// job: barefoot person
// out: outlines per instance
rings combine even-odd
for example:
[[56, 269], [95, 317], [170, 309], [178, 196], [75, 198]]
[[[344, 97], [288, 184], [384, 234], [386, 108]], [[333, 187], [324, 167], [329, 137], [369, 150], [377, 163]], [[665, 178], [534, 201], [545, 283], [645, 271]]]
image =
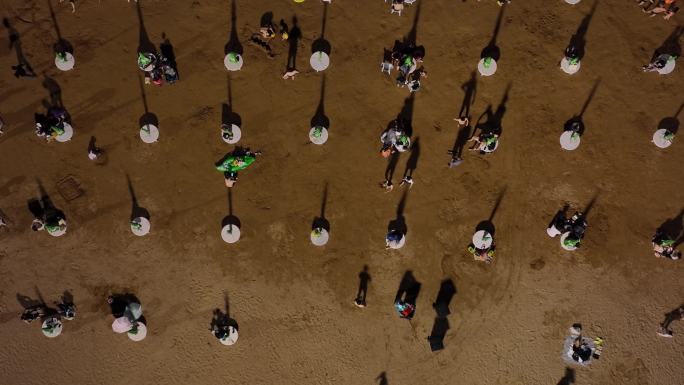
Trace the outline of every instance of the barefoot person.
[[673, 338], [673, 332], [669, 329], [671, 322], [679, 320], [684, 320], [684, 306], [682, 306], [666, 314], [664, 321], [660, 323], [660, 327], [657, 333], [660, 337]]
[[665, 258], [673, 260], [679, 260], [681, 257], [681, 251], [676, 250], [675, 245], [676, 242], [668, 235], [662, 231], [658, 230], [652, 239], [652, 243], [654, 254], [657, 258]]

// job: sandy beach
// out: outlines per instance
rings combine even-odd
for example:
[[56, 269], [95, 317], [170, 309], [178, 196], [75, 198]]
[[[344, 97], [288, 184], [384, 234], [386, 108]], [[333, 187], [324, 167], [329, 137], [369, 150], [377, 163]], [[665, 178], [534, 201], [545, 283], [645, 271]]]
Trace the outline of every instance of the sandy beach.
[[[670, 148], [660, 150], [650, 141], [661, 120], [683, 114], [684, 68], [665, 76], [640, 70], [684, 22], [681, 12], [669, 20], [646, 17], [632, 1], [600, 0], [586, 30], [586, 50], [579, 73], [569, 76], [557, 66], [569, 41], [593, 6], [591, 0], [572, 6], [560, 0], [514, 0], [504, 9], [496, 42], [501, 54], [496, 75], [476, 78], [476, 95], [470, 111], [474, 121], [489, 108], [503, 108], [500, 147], [487, 157], [464, 150], [464, 162], [454, 169], [447, 166], [459, 128], [456, 122], [466, 84], [492, 37], [501, 9], [494, 1], [419, 0], [397, 16], [381, 0], [334, 0], [325, 13], [321, 1], [235, 0], [235, 32], [244, 50], [242, 71], [228, 73], [222, 63], [231, 29], [230, 0], [140, 0], [145, 35], [158, 47], [167, 37], [175, 53], [180, 80], [174, 85], [144, 85], [135, 59], [142, 29], [135, 2], [78, 0], [76, 14], [67, 3], [52, 2], [57, 29], [45, 0], [2, 0], [0, 11], [20, 36], [21, 49], [38, 78], [14, 78], [11, 68], [18, 60], [6, 27], [0, 34], [0, 115], [5, 123], [0, 140], [0, 209], [9, 222], [0, 235], [0, 384], [43, 385], [203, 384], [494, 385], [564, 384], [563, 341], [569, 326], [580, 321], [588, 335], [605, 338], [603, 356], [587, 367], [574, 367], [577, 385], [680, 385], [684, 378], [684, 322], [673, 322], [674, 339], [655, 335], [664, 314], [684, 303], [683, 263], [653, 257], [650, 237], [661, 224], [681, 234], [684, 210], [683, 145], [677, 137]], [[380, 156], [379, 135], [398, 114], [410, 115], [414, 142], [419, 141], [411, 190], [398, 185], [412, 154], [399, 156], [392, 193], [380, 188], [388, 161]], [[423, 87], [412, 95], [379, 69], [384, 50], [411, 34], [426, 49]], [[214, 164], [235, 147], [221, 140], [220, 129], [224, 102], [241, 118], [241, 145], [263, 153], [229, 192]], [[42, 337], [39, 325], [21, 323], [21, 296], [55, 302], [65, 290], [72, 294], [79, 313], [56, 340]], [[134, 292], [143, 305], [149, 335], [138, 344], [112, 332], [106, 296]], [[249, 40], [268, 11], [293, 27], [294, 15], [303, 36], [296, 52], [296, 80], [283, 80], [289, 45], [278, 37], [271, 42], [273, 57]], [[552, 216], [566, 203], [587, 213], [588, 230], [580, 250], [567, 252], [544, 232]], [[71, 115], [75, 136], [67, 143], [48, 143], [34, 134], [34, 114], [56, 96]], [[40, 197], [40, 185], [66, 217], [69, 231], [60, 238], [32, 230], [27, 201]], [[455, 283], [443, 351], [431, 352], [428, 339], [437, 315], [432, 306], [445, 279]], [[495, 225], [496, 257], [491, 265], [475, 261], [466, 249], [479, 222], [489, 219]], [[239, 323], [240, 341], [232, 347], [220, 345], [208, 330], [213, 310], [228, 301], [230, 316]], [[400, 319], [392, 306], [401, 278], [409, 270], [420, 284], [414, 319]], [[558, 140], [566, 121], [584, 109], [582, 144], [576, 151], [561, 150]], [[407, 243], [401, 250], [385, 250], [387, 223], [396, 218], [402, 197]], [[55, 69], [53, 49], [57, 33], [72, 45], [77, 64], [68, 73]], [[318, 74], [308, 66], [312, 43], [323, 36], [331, 44], [330, 68]], [[131, 189], [139, 206], [150, 212], [151, 232], [141, 238], [130, 233]], [[330, 120], [328, 141], [320, 147], [309, 142], [308, 133], [317, 110]], [[322, 248], [309, 241], [312, 222], [323, 213], [330, 224], [330, 241]], [[155, 114], [160, 132], [158, 143], [146, 144], [139, 139], [141, 115]], [[228, 214], [240, 219], [241, 241], [226, 245], [219, 233]], [[353, 302], [364, 264], [370, 276], [366, 309], [357, 308]], [[95, 163], [86, 156], [92, 135], [107, 157]]]

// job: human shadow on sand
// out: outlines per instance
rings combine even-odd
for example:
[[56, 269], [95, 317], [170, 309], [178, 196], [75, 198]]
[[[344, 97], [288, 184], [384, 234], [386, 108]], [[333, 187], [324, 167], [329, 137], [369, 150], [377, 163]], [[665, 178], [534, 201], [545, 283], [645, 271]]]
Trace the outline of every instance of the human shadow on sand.
[[416, 280], [411, 270], [407, 270], [403, 276], [396, 294], [395, 297], [395, 303], [402, 301], [405, 303], [411, 304], [415, 307], [421, 288], [422, 284]]
[[452, 279], [445, 279], [442, 282], [436, 299], [432, 306], [436, 313], [436, 315], [431, 333], [427, 338], [432, 351], [437, 351], [444, 348], [444, 339], [450, 327], [447, 317], [450, 313], [449, 305], [453, 297], [457, 291]]
[[24, 54], [20, 35], [7, 18], [3, 18], [3, 24], [8, 31], [9, 37], [9, 47], [10, 49], [14, 48], [15, 50], [17, 61], [17, 65], [11, 67], [15, 71], [14, 76], [18, 78], [21, 77], [35, 77], [37, 76]]
[[404, 215], [404, 212], [407, 198], [408, 190], [404, 190], [400, 201], [397, 207], [396, 212], [396, 217], [388, 223], [388, 232], [397, 231], [405, 236], [408, 231]]
[[[302, 36], [301, 30], [298, 25], [298, 20], [295, 14], [292, 19], [292, 27], [289, 31], [288, 44], [288, 52], [286, 68], [286, 72], [288, 72], [296, 69], [296, 61], [299, 41]], [[284, 24], [284, 21], [281, 21], [281, 24]]]

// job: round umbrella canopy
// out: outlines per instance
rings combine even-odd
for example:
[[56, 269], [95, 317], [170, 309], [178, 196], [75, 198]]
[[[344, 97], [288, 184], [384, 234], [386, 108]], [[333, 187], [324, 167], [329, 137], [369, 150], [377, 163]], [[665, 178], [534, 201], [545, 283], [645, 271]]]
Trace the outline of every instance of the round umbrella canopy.
[[566, 131], [561, 134], [560, 139], [560, 143], [561, 147], [565, 150], [571, 151], [577, 149], [579, 146], [581, 141], [579, 133], [572, 131]]
[[490, 248], [493, 242], [493, 236], [485, 230], [479, 230], [473, 235], [472, 240], [473, 244], [477, 249], [484, 250]]
[[560, 240], [561, 247], [566, 250], [571, 251], [575, 250], [578, 248], [576, 246], [568, 245], [565, 244], [565, 240], [569, 237], [570, 233], [571, 232], [566, 232], [562, 234]]
[[666, 64], [663, 68], [657, 70], [658, 74], [665, 75], [669, 74], [674, 71], [675, 67], [675, 61], [674, 57], [670, 57]]
[[66, 233], [67, 229], [66, 221], [60, 220], [58, 224], [59, 225], [52, 225], [46, 224], [45, 227], [46, 231], [52, 236], [57, 237], [63, 236]]
[[241, 131], [240, 127], [234, 124], [231, 124], [230, 129], [231, 130], [222, 129], [221, 132], [221, 136], [223, 140], [224, 141], [229, 144], [234, 144], [238, 142], [240, 140], [241, 136]]
[[672, 145], [673, 140], [674, 136], [668, 130], [664, 129], [659, 129], [654, 133], [652, 141], [655, 145], [660, 148], [666, 148]]
[[70, 141], [73, 135], [73, 128], [69, 123], [63, 122], [63, 133], [55, 137], [55, 140], [59, 142], [65, 142]]
[[406, 240], [406, 236], [402, 234], [400, 239], [398, 240], [390, 240], [386, 239], [386, 243], [389, 248], [394, 249], [401, 249], [405, 244]]
[[237, 329], [236, 329], [232, 326], [228, 326], [228, 331], [227, 335], [223, 338], [219, 340], [221, 344], [229, 346], [235, 344], [237, 341], [239, 337]]
[[581, 64], [580, 60], [575, 63], [576, 64], [572, 64], [570, 60], [566, 57], [564, 57], [561, 62], [560, 68], [566, 73], [571, 75], [576, 73], [580, 70]]
[[486, 153], [492, 153], [497, 150], [499, 145], [499, 142], [498, 137], [495, 142], [493, 147], [489, 146], [489, 145], [484, 147], [484, 148], [482, 151]]
[[147, 333], [147, 330], [146, 325], [138, 321], [134, 328], [130, 329], [127, 333], [129, 339], [136, 342], [142, 341], [146, 337]]
[[577, 4], [582, 1], [580, 0], [565, 0], [566, 3], [573, 5]]
[[123, 316], [115, 319], [112, 324], [112, 330], [116, 333], [124, 333], [129, 331], [133, 326], [131, 322], [127, 317]]
[[315, 144], [320, 145], [325, 144], [328, 139], [328, 131], [325, 127], [319, 126], [315, 126], [317, 127], [312, 127], [310, 131], [309, 132], [309, 138], [311, 142]]
[[317, 228], [312, 231], [310, 235], [310, 239], [312, 243], [313, 244], [317, 246], [323, 246], [328, 243], [329, 238], [329, 234], [327, 230], [322, 228]]
[[313, 53], [310, 59], [310, 64], [313, 69], [318, 72], [323, 71], [328, 68], [330, 62], [330, 58], [325, 52], [319, 51]]
[[70, 52], [66, 52], [62, 54], [56, 54], [55, 60], [55, 64], [58, 69], [62, 71], [68, 71], [74, 68], [75, 62], [75, 58]]
[[223, 240], [227, 243], [237, 243], [240, 238], [241, 233], [239, 227], [234, 224], [228, 224], [222, 228], [221, 232], [221, 236]]
[[239, 54], [231, 52], [227, 54], [224, 58], [224, 65], [228, 71], [239, 71], [242, 67], [244, 63], [242, 56]]
[[492, 58], [484, 58], [479, 61], [478, 65], [478, 69], [479, 73], [483, 76], [490, 76], [494, 74], [497, 70], [497, 65], [496, 61]]
[[151, 124], [146, 124], [141, 127], [140, 132], [140, 137], [143, 142], [149, 144], [153, 143], [157, 141], [159, 137], [159, 130], [155, 125]]
[[44, 320], [42, 324], [42, 332], [46, 337], [50, 338], [54, 338], [60, 335], [63, 327], [61, 322], [57, 317], [51, 317]]
[[151, 222], [146, 218], [142, 217], [138, 217], [131, 221], [131, 229], [134, 234], [138, 236], [143, 236], [149, 233], [151, 226]]

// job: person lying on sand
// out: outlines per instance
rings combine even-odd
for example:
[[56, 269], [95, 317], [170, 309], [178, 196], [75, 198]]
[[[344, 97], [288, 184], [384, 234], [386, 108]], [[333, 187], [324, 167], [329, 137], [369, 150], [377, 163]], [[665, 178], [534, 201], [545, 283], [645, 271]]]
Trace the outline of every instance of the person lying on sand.
[[664, 13], [663, 19], [668, 20], [680, 9], [676, 4], [676, 0], [662, 0], [659, 5], [652, 9], [648, 14], [652, 17], [656, 16], [657, 14]]
[[674, 321], [679, 320], [684, 320], [684, 305], [670, 312], [665, 315], [665, 321], [661, 322], [659, 330], [657, 332], [658, 335], [662, 337], [673, 338], [673, 332], [669, 328], [670, 324]]
[[246, 150], [236, 151], [232, 154], [228, 156], [220, 163], [216, 165], [216, 170], [224, 172], [226, 186], [230, 188], [237, 182], [238, 176], [238, 171], [243, 170], [256, 161], [256, 155], [260, 155], [259, 151], [252, 152], [248, 149]]
[[293, 70], [286, 71], [284, 75], [283, 74], [283, 79], [288, 80], [286, 79], [290, 79], [294, 80], [296, 75], [300, 72], [299, 71], [295, 69], [291, 69]]

